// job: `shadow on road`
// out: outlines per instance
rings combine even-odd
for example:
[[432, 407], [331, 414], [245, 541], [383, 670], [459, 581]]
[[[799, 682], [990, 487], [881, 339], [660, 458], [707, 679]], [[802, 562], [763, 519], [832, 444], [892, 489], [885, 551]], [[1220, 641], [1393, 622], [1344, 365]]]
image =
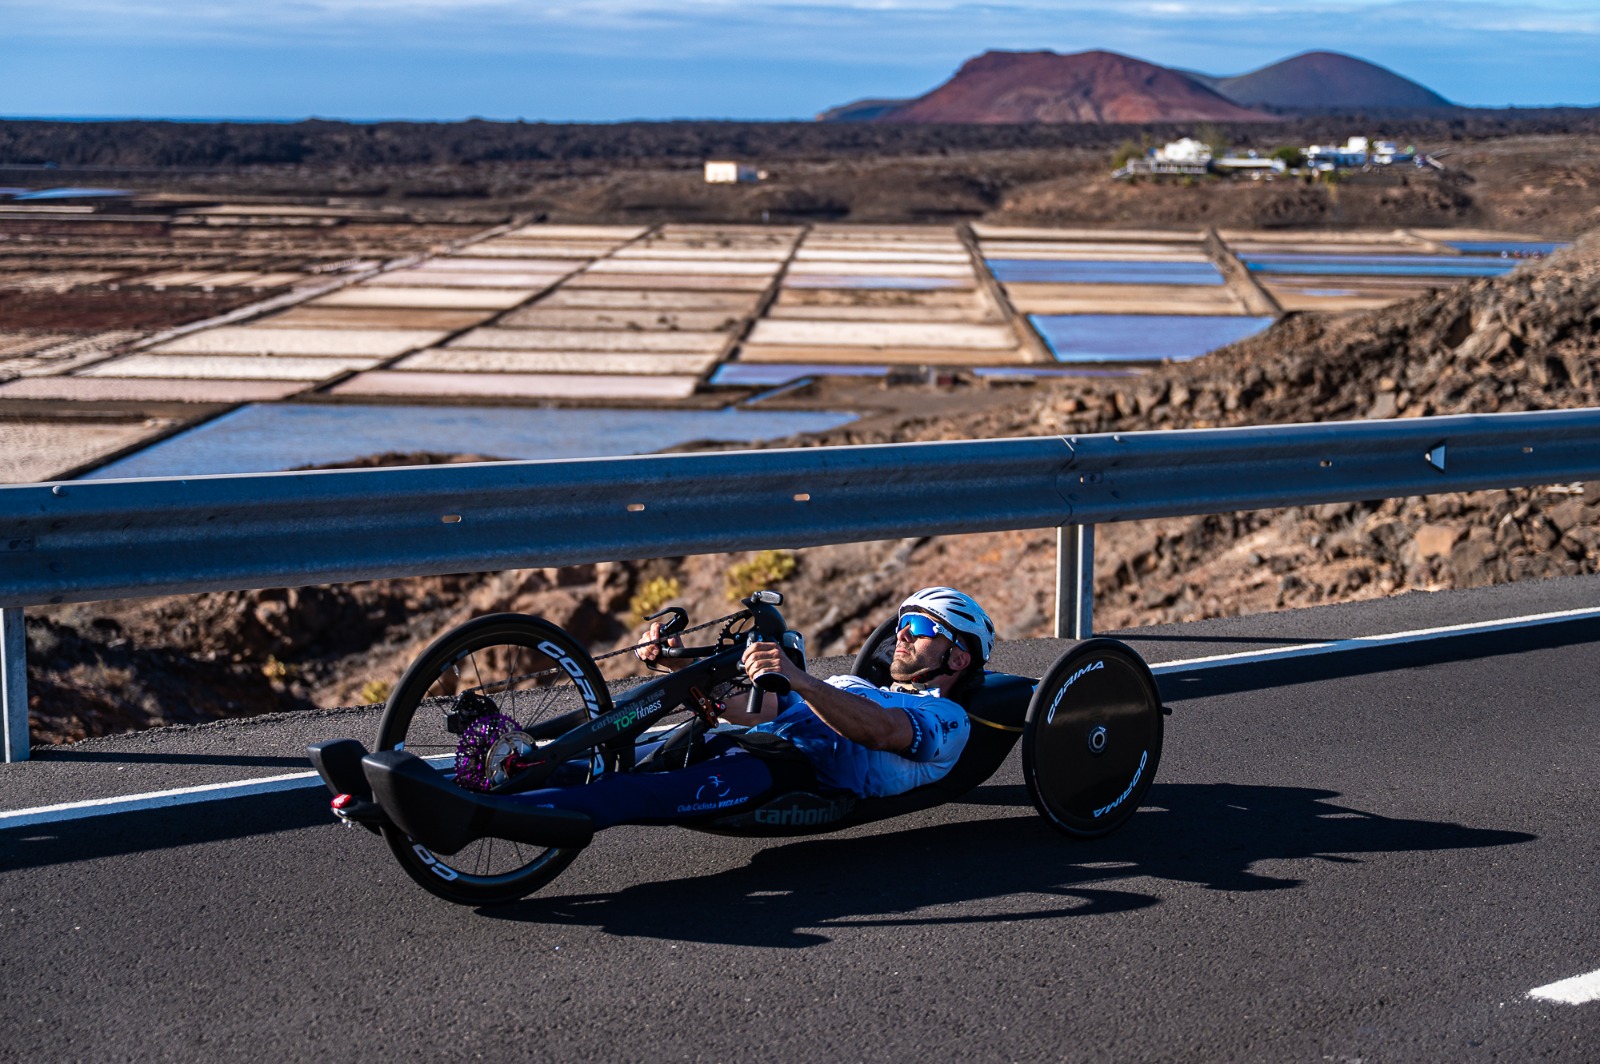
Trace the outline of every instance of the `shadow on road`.
[[1164, 699], [1171, 701], [1249, 692], [1358, 676], [1492, 658], [1498, 656], [1600, 642], [1600, 620], [1583, 620], [1394, 646], [1354, 650], [1275, 661], [1215, 666], [1200, 672], [1157, 676], [1157, 682]]
[[43, 825], [11, 828], [0, 831], [0, 871], [60, 864], [270, 834], [331, 823], [326, 790], [320, 787], [285, 793], [243, 797], [218, 802], [134, 812]]
[[[1253, 871], [1256, 862], [1282, 860], [1362, 863], [1362, 855], [1504, 846], [1536, 838], [1530, 834], [1429, 821], [1387, 818], [1331, 803], [1336, 791], [1222, 784], [1157, 784], [1144, 810], [1117, 835], [1092, 843], [1072, 843], [1031, 813], [846, 838], [817, 838], [769, 845], [744, 867], [710, 875], [639, 884], [614, 893], [535, 898], [480, 911], [491, 918], [593, 927], [612, 934], [751, 946], [802, 947], [827, 942], [829, 928], [990, 923], [1102, 915], [1157, 905], [1161, 879], [1233, 891], [1290, 889], [1305, 882]], [[968, 801], [975, 804], [1029, 808], [1021, 786], [980, 788]], [[980, 900], [982, 912], [964, 912], [960, 907]]]
[[84, 751], [67, 749], [37, 748], [32, 760], [37, 763], [89, 763], [143, 765], [153, 764], [230, 766], [239, 767], [279, 767], [301, 771], [306, 770], [308, 762], [306, 756], [274, 756], [203, 754], [114, 751]]

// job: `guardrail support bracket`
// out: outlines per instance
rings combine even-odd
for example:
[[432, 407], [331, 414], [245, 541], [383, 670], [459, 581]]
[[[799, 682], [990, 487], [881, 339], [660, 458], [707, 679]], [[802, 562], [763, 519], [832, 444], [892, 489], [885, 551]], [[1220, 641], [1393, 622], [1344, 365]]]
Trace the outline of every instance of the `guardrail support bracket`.
[[1057, 579], [1054, 632], [1057, 638], [1088, 639], [1093, 632], [1094, 526], [1070, 524], [1057, 527]]
[[26, 634], [23, 608], [0, 608], [0, 726], [4, 727], [0, 739], [3, 745], [3, 760], [7, 762], [26, 761], [29, 757], [29, 722], [26, 683]]

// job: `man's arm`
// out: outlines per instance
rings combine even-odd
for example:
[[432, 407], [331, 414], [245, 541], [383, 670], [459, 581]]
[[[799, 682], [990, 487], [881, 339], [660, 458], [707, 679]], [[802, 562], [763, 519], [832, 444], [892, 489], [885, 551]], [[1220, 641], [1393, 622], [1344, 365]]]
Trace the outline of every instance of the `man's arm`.
[[794, 664], [776, 643], [756, 643], [746, 649], [743, 661], [748, 674], [777, 670], [787, 678], [796, 694], [804, 700], [821, 720], [842, 736], [870, 749], [903, 752], [911, 746], [916, 737], [909, 718], [903, 710], [884, 706], [870, 699], [842, 690], [815, 678]]

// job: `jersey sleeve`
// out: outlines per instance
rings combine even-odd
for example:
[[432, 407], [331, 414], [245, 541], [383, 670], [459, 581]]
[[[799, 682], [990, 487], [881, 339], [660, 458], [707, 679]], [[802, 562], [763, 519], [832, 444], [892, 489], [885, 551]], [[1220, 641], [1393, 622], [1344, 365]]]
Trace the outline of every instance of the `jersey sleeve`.
[[852, 676], [835, 676], [826, 681], [832, 685], [873, 700], [891, 709], [896, 709], [906, 714], [913, 733], [912, 743], [905, 749], [893, 752], [914, 762], [933, 762], [953, 758], [965, 742], [970, 726], [965, 711], [952, 700], [934, 695], [884, 690], [861, 678]]
[[934, 696], [912, 696], [900, 705], [910, 720], [914, 736], [912, 744], [900, 754], [909, 760], [920, 762], [932, 762], [944, 760], [960, 750], [965, 741], [970, 725], [964, 711], [954, 701]]

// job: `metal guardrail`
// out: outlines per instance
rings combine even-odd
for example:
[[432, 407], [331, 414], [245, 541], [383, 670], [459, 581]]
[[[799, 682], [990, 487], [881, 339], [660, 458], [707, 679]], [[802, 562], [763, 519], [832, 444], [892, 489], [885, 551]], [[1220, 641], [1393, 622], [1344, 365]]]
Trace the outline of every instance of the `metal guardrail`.
[[26, 755], [26, 712], [18, 642], [22, 607], [65, 602], [576, 564], [612, 560], [1027, 528], [1062, 527], [1057, 632], [1084, 636], [1091, 630], [1093, 525], [1104, 522], [1577, 481], [1600, 477], [1600, 409], [1581, 410], [1260, 427], [829, 448], [718, 452], [625, 458], [28, 485], [0, 487], [0, 641], [8, 760]]

